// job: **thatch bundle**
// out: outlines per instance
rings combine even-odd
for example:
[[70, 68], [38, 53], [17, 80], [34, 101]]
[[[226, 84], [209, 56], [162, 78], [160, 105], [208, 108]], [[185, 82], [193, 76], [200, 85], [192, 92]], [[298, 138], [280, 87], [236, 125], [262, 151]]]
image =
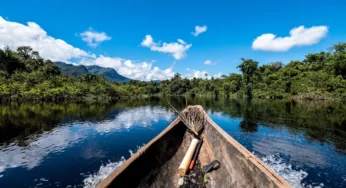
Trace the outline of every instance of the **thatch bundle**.
[[188, 106], [188, 107], [184, 109], [180, 114], [179, 112], [179, 116], [183, 123], [197, 136], [199, 135], [203, 128], [205, 123], [204, 111], [197, 107], [192, 106]]
[[187, 126], [190, 131], [194, 133], [197, 138], [195, 138], [192, 140], [190, 145], [178, 169], [178, 173], [182, 176], [185, 176], [191, 161], [194, 153], [199, 142], [200, 142], [199, 135], [203, 129], [204, 126], [206, 121], [205, 114], [204, 110], [201, 108], [197, 106], [189, 106], [185, 108], [182, 112], [179, 112], [170, 104], [173, 109], [178, 113], [179, 117], [183, 123]]
[[181, 112], [180, 112], [177, 110], [168, 102], [173, 109], [179, 116], [179, 117], [181, 120], [188, 128], [190, 130], [197, 136], [199, 136], [200, 132], [202, 131], [206, 120], [205, 117], [205, 113], [203, 109], [196, 106], [188, 106]]

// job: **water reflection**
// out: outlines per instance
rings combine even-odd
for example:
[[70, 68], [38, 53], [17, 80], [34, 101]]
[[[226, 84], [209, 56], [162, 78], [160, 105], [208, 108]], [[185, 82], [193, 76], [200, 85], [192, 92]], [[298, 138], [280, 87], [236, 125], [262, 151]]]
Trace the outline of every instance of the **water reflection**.
[[116, 131], [122, 129], [129, 129], [133, 126], [149, 127], [153, 124], [151, 123], [156, 123], [160, 120], [162, 119], [167, 121], [171, 121], [174, 117], [174, 113], [173, 112], [163, 108], [159, 107], [143, 106], [145, 107], [140, 107], [127, 109], [116, 115], [113, 120], [99, 123], [96, 124], [96, 131], [101, 132], [107, 132]]
[[[66, 107], [55, 105], [50, 108], [43, 103], [43, 112], [39, 110], [35, 111], [36, 108], [18, 107], [23, 111], [16, 111], [15, 116], [11, 116], [14, 108], [6, 106], [7, 111], [0, 118], [4, 124], [0, 124], [1, 129], [3, 133], [1, 139], [3, 141], [0, 146], [0, 186], [2, 181], [11, 180], [16, 177], [8, 174], [7, 169], [18, 169], [18, 171], [35, 171], [34, 168], [40, 166], [47, 168], [51, 166], [45, 166], [43, 162], [51, 159], [56, 160], [61, 156], [65, 157], [67, 167], [72, 162], [75, 157], [81, 157], [86, 161], [96, 159], [110, 159], [110, 154], [109, 149], [105, 150], [101, 149], [104, 145], [102, 134], [107, 133], [128, 132], [134, 130], [136, 132], [144, 130], [162, 121], [166, 126], [174, 117], [174, 113], [167, 108], [156, 106], [122, 107], [122, 103], [111, 106], [104, 106], [97, 109], [92, 107], [86, 108], [77, 105], [74, 111], [65, 112]], [[69, 148], [78, 148], [77, 156], [70, 157]], [[14, 124], [18, 121], [16, 117], [25, 117], [30, 115], [31, 118], [23, 118], [23, 124]], [[125, 141], [122, 137], [127, 135], [122, 134], [119, 139], [119, 143]], [[39, 118], [42, 118], [40, 124], [36, 124]], [[164, 127], [158, 129], [153, 132], [161, 131]], [[37, 171], [37, 173], [42, 175], [45, 173]], [[50, 123], [49, 127], [43, 126]], [[28, 130], [33, 134], [27, 134]], [[112, 139], [118, 139], [113, 137], [106, 142]], [[11, 187], [16, 186], [10, 183]], [[34, 179], [39, 179], [42, 177], [37, 177]], [[8, 132], [11, 137], [3, 135], [8, 135]], [[37, 128], [35, 132], [33, 128]], [[75, 175], [80, 176], [80, 173]]]
[[336, 151], [346, 155], [346, 142], [344, 138], [346, 134], [346, 105], [337, 102], [325, 101], [312, 102], [307, 101], [303, 102], [297, 102], [281, 100], [251, 100], [253, 101], [227, 99], [216, 101], [212, 99], [191, 98], [188, 103], [195, 104], [201, 104], [212, 112], [220, 112], [233, 118], [242, 117], [245, 122], [243, 127], [245, 132], [256, 130], [256, 124], [262, 123], [261, 124], [271, 129], [287, 129], [290, 134], [295, 135], [303, 134], [306, 139], [311, 142], [317, 142], [321, 144], [332, 144], [336, 147]]
[[0, 144], [6, 144], [15, 142], [21, 146], [25, 146], [29, 144], [33, 138], [46, 131], [51, 131], [58, 125], [64, 122], [82, 122], [87, 120], [96, 121], [102, 120], [106, 118], [107, 113], [114, 109], [115, 105], [94, 105], [72, 104], [49, 104], [43, 103], [41, 104], [24, 104], [0, 105]]
[[68, 126], [58, 127], [50, 131], [45, 132], [40, 135], [34, 139], [27, 140], [28, 145], [24, 146], [17, 145], [13, 143], [8, 145], [2, 146], [0, 148], [1, 155], [0, 160], [0, 173], [8, 168], [25, 167], [29, 170], [39, 165], [42, 161], [49, 153], [58, 152], [62, 152], [66, 147], [70, 147], [77, 143], [81, 139], [87, 136], [87, 129], [80, 129], [79, 125], [72, 126]]
[[[128, 150], [140, 146], [149, 141], [158, 134], [174, 119], [175, 115], [167, 101], [178, 109], [183, 109], [187, 104], [199, 104], [203, 106], [214, 121], [239, 142], [263, 160], [293, 185], [297, 187], [312, 187], [316, 186], [335, 187], [346, 187], [346, 105], [330, 102], [296, 102], [280, 100], [241, 100], [205, 98], [184, 98], [180, 97], [164, 98], [155, 97], [143, 100], [120, 101], [114, 104], [91, 105], [81, 104], [38, 104], [0, 105], [0, 187], [33, 187], [39, 183], [44, 187], [55, 186], [82, 185], [86, 175], [97, 173], [101, 165], [112, 164], [130, 156]], [[46, 181], [39, 181], [42, 177]], [[51, 167], [55, 168], [53, 173]]]
[[[218, 124], [243, 145], [252, 152], [264, 161], [292, 185], [295, 187], [346, 187], [346, 178], [346, 144], [344, 126], [346, 111], [345, 105], [330, 102], [312, 103], [308, 102], [300, 103], [285, 101], [260, 100], [246, 101], [226, 101], [216, 104], [209, 104], [206, 108], [213, 109], [211, 115], [214, 121]], [[213, 115], [219, 112], [222, 112], [225, 116]]]
[[254, 133], [258, 131], [258, 126], [257, 124], [252, 122], [248, 120], [245, 120], [240, 123], [240, 127], [242, 132]]

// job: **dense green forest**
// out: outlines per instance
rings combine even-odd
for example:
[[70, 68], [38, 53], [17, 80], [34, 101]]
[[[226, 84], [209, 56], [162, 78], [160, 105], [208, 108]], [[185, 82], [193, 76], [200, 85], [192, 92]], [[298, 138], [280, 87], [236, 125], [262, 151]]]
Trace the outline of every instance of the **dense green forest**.
[[337, 99], [346, 100], [346, 43], [340, 43], [333, 46], [326, 52], [308, 54], [303, 61], [292, 61], [285, 65], [280, 62], [274, 62], [259, 66], [259, 63], [250, 59], [241, 59], [242, 63], [236, 67], [243, 73], [239, 74], [232, 73], [221, 78], [207, 80], [194, 78], [192, 79], [183, 78], [178, 74], [169, 80], [165, 80], [160, 82], [152, 82], [148, 83], [132, 81], [127, 87], [131, 92], [135, 92], [138, 95], [142, 93], [151, 94], [174, 95], [200, 95], [229, 96], [247, 98], [280, 98], [307, 99]]
[[8, 49], [0, 50], [0, 98], [3, 100], [66, 100], [89, 101], [108, 101], [126, 97], [135, 97], [154, 95], [188, 95], [192, 96], [201, 95], [248, 98], [281, 98], [304, 99], [331, 99], [346, 100], [346, 43], [340, 43], [333, 46], [326, 51], [306, 55], [305, 59], [301, 61], [292, 61], [285, 65], [280, 62], [273, 62], [259, 66], [258, 62], [251, 59], [246, 59], [242, 58], [241, 64], [237, 66], [242, 74], [231, 73], [230, 75], [219, 78], [212, 78], [209, 80], [193, 78], [193, 79], [182, 78], [181, 74], [177, 74], [169, 80], [146, 82], [132, 80], [128, 83], [121, 83], [111, 82], [101, 75], [85, 74], [78, 77], [72, 77], [61, 73], [61, 71], [54, 63], [49, 60], [45, 60], [39, 56], [38, 52], [34, 51], [29, 47], [20, 47], [15, 51]]
[[17, 51], [13, 51], [8, 48], [1, 50], [0, 48], [0, 97], [2, 101], [16, 101], [39, 100], [54, 101], [63, 100], [86, 101], [109, 101], [118, 99], [122, 96], [126, 96], [126, 92], [122, 92], [117, 83], [107, 81], [103, 76], [90, 74], [90, 73], [80, 76], [77, 78], [62, 74], [60, 70], [52, 61], [41, 58], [38, 52], [27, 46], [18, 47]]

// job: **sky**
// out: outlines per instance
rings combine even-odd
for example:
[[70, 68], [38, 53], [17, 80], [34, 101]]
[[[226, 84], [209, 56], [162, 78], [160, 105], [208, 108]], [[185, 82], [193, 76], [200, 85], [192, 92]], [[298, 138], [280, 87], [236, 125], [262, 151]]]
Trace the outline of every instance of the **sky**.
[[227, 0], [195, 1], [177, 0], [173, 1], [151, 0], [126, 0], [108, 1], [104, 0], [92, 1], [88, 0], [80, 1], [63, 0], [55, 1], [32, 0], [28, 1], [5, 1], [0, 4], [0, 48], [8, 47], [15, 49], [19, 46], [28, 45], [40, 53], [42, 57], [53, 60], [76, 64], [91, 65], [114, 68], [117, 72], [129, 78], [148, 81], [166, 79], [172, 77], [175, 73], [179, 73], [184, 77], [190, 78], [194, 77], [203, 78], [217, 77], [240, 72], [236, 67], [240, 64], [242, 58], [250, 58], [258, 61], [260, 65], [276, 61], [287, 63], [292, 60], [301, 60], [309, 53], [314, 53], [326, 50], [334, 44], [341, 42], [346, 42], [346, 10], [346, 1], [336, 0], [292, 1], [272, 0], [259, 1], [255, 0], [231, 1]]

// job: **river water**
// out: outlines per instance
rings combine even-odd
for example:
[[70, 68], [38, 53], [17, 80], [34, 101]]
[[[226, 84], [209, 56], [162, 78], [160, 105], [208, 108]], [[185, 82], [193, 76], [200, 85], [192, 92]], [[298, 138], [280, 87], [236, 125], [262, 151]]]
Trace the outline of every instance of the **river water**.
[[49, 103], [0, 105], [0, 187], [92, 187], [112, 171], [119, 166], [142, 146], [147, 143], [164, 129], [176, 116], [167, 101], [178, 109], [182, 109], [188, 104], [199, 104], [203, 106], [213, 120], [229, 134], [272, 168], [294, 187], [346, 187], [346, 106], [336, 102], [293, 102], [282, 100], [254, 100], [250, 101], [242, 100], [206, 98], [197, 98], [189, 99], [177, 98], [156, 98], [119, 101], [113, 104], [55, 104]]

